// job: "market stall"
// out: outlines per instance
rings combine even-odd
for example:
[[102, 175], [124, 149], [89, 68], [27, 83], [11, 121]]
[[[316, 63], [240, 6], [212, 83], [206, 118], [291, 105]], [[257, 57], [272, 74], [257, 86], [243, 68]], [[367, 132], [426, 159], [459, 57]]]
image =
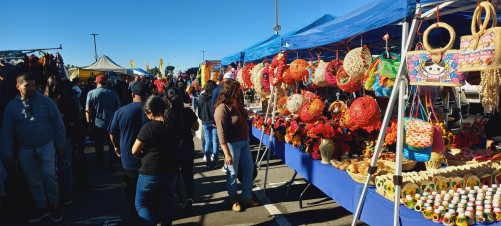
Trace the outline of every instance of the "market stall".
[[[290, 52], [283, 51], [274, 56], [272, 62], [250, 63], [241, 68], [237, 77], [244, 89], [254, 89], [261, 97], [270, 98], [273, 111], [253, 116], [253, 135], [257, 138], [288, 165], [347, 209], [355, 213], [355, 217], [373, 225], [422, 225], [434, 222], [448, 225], [491, 224], [501, 220], [500, 196], [501, 168], [499, 151], [486, 147], [486, 120], [476, 120], [454, 135], [448, 128], [448, 98], [456, 87], [464, 85], [467, 77], [480, 76], [482, 88], [483, 105], [487, 112], [496, 113], [499, 107], [499, 88], [501, 84], [498, 71], [501, 55], [494, 52], [497, 39], [496, 6], [488, 2], [477, 3], [470, 1], [401, 1], [379, 0], [357, 11], [324, 24], [311, 31], [303, 32], [282, 39], [282, 50], [294, 50], [304, 48], [318, 55], [307, 60], [297, 57], [290, 63]], [[321, 52], [310, 49], [334, 49], [336, 59], [328, 62]], [[415, 168], [417, 162], [425, 162], [425, 168]], [[446, 32], [432, 33], [436, 28], [444, 28]], [[487, 25], [492, 17], [494, 22], [489, 30]], [[393, 27], [400, 27], [400, 32], [394, 32]], [[393, 109], [398, 98], [398, 109]], [[460, 17], [464, 23], [457, 24]]]

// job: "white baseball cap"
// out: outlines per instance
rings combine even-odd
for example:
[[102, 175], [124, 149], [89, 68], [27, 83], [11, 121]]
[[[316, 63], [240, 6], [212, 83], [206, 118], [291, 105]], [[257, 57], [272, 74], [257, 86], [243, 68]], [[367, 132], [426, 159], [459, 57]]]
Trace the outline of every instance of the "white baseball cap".
[[223, 77], [223, 79], [230, 79], [234, 80], [235, 78], [232, 72], [226, 72]]

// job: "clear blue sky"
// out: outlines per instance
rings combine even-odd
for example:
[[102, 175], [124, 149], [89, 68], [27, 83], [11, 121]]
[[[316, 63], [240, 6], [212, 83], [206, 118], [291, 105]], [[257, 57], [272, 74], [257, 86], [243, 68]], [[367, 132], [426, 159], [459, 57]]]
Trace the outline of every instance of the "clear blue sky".
[[[167, 0], [157, 1], [145, 0], [141, 1], [123, 0], [49, 0], [45, 1], [33, 0], [3, 1], [0, 16], [2, 23], [0, 39], [0, 50], [43, 48], [63, 46], [61, 53], [66, 63], [79, 66], [88, 66], [94, 62], [94, 47], [91, 33], [97, 33], [97, 50], [99, 56], [105, 54], [121, 66], [130, 68], [130, 60], [134, 60], [136, 67], [146, 69], [146, 63], [150, 63], [150, 68], [158, 66], [160, 57], [164, 59], [164, 66], [173, 65], [176, 71], [198, 66], [202, 59], [202, 50], [206, 51], [205, 60], [219, 60], [223, 57], [236, 52], [268, 37], [274, 33], [272, 29], [275, 22], [275, 0], [222, 0], [218, 1], [198, 0]], [[279, 23], [282, 28], [281, 33], [285, 33], [311, 22], [325, 14], [340, 16], [365, 5], [373, 0], [278, 0], [279, 10]]]

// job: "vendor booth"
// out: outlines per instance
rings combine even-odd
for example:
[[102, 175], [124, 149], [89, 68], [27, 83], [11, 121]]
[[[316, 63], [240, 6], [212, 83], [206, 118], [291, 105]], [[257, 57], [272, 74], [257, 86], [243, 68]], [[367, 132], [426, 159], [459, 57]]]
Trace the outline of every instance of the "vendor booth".
[[83, 81], [87, 81], [90, 77], [95, 76], [99, 74], [106, 73], [115, 73], [120, 75], [133, 76], [133, 71], [122, 67], [117, 64], [107, 56], [103, 55], [100, 59], [91, 65], [86, 67], [70, 69], [70, 75], [71, 73], [70, 80], [77, 77]]
[[[501, 51], [495, 51], [501, 40], [501, 29], [497, 27], [497, 1], [483, 1], [455, 0], [439, 1], [377, 0], [357, 10], [309, 29], [280, 37], [279, 52], [255, 51], [262, 54], [253, 58], [252, 50], [267, 45], [263, 43], [244, 52], [245, 65], [239, 70], [237, 78], [243, 89], [252, 89], [262, 98], [270, 98], [269, 109], [252, 115], [252, 135], [260, 139], [257, 163], [271, 153], [282, 159], [287, 165], [345, 208], [354, 213], [353, 226], [358, 218], [371, 225], [432, 225], [437, 223], [448, 225], [498, 224], [501, 219], [501, 151], [489, 143], [498, 135], [493, 128], [501, 126], [493, 120], [499, 113], [501, 77]], [[490, 117], [478, 117], [467, 122], [448, 122], [452, 101], [461, 103], [461, 95], [455, 95], [467, 81], [474, 78], [481, 81], [479, 93], [484, 110]], [[310, 57], [306, 59], [299, 56], [299, 51], [308, 52]], [[453, 133], [450, 127], [459, 124], [461, 129]], [[262, 154], [261, 144], [267, 147]], [[274, 55], [271, 62], [265, 58]]]

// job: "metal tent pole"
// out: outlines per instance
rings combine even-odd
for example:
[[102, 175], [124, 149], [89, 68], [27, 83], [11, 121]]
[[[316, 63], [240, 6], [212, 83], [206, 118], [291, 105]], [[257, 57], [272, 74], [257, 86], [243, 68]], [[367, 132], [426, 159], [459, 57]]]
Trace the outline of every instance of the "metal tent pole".
[[[375, 149], [374, 154], [370, 166], [368, 170], [368, 175], [364, 185], [358, 205], [356, 210], [354, 213], [354, 217], [351, 225], [354, 226], [356, 225], [356, 221], [359, 219], [361, 212], [367, 193], [368, 187], [370, 183], [370, 179], [377, 170], [376, 164], [379, 156], [381, 152], [382, 144], [383, 144], [386, 132], [393, 110], [396, 98], [400, 93], [399, 104], [400, 107], [400, 101], [403, 101], [403, 96], [402, 96], [406, 86], [405, 81], [406, 79], [404, 75], [403, 75], [405, 63], [405, 57], [401, 57], [402, 60], [399, 68], [397, 77], [394, 88], [390, 97], [389, 101], [378, 138]], [[405, 54], [410, 48], [413, 43], [414, 39], [414, 34], [417, 29], [417, 18], [415, 17], [412, 22], [411, 29], [409, 34], [408, 28], [408, 22], [403, 22], [402, 25], [403, 26], [402, 33], [402, 56], [405, 56]], [[417, 6], [415, 15], [418, 15], [422, 12], [422, 8]], [[396, 214], [396, 219], [398, 219], [398, 211]], [[402, 151], [401, 147], [399, 151]], [[402, 111], [402, 115], [403, 113], [404, 109]]]
[[[272, 98], [272, 96], [270, 96], [270, 100], [268, 103], [265, 117], [264, 122], [264, 127], [262, 131], [261, 137], [260, 138], [260, 142], [258, 148], [258, 152], [256, 158], [255, 164], [257, 164], [258, 163], [261, 150], [262, 145], [263, 143], [263, 139], [267, 124], [268, 117], [271, 105], [271, 103], [270, 102]], [[272, 86], [271, 89], [272, 94], [275, 88], [275, 87]], [[263, 98], [264, 100], [264, 97], [260, 97]], [[262, 99], [261, 102], [263, 101]]]
[[[266, 187], [268, 174], [270, 157], [272, 148], [273, 148], [272, 143], [274, 129], [273, 126], [275, 118], [276, 107], [277, 101], [278, 91], [278, 87], [279, 85], [277, 83], [277, 87], [274, 88], [273, 103], [272, 118], [270, 134], [269, 139], [267, 154], [267, 159], [265, 177], [263, 191], [264, 194], [266, 191]], [[264, 152], [263, 155], [264, 157]]]
[[[394, 226], [400, 225], [399, 215], [400, 205], [400, 197], [402, 186], [402, 163], [403, 153], [404, 131], [404, 123], [406, 94], [404, 92], [407, 86], [405, 78], [402, 73], [400, 76], [402, 80], [400, 86], [398, 112], [397, 138], [396, 155], [396, 165], [394, 179], [395, 188], [394, 219]], [[408, 22], [403, 22], [402, 27], [403, 28], [402, 35], [402, 46], [409, 39], [412, 43], [414, 39], [414, 35], [415, 31], [411, 32], [411, 39], [409, 36], [409, 26]], [[409, 48], [403, 49], [401, 55], [404, 56]]]

